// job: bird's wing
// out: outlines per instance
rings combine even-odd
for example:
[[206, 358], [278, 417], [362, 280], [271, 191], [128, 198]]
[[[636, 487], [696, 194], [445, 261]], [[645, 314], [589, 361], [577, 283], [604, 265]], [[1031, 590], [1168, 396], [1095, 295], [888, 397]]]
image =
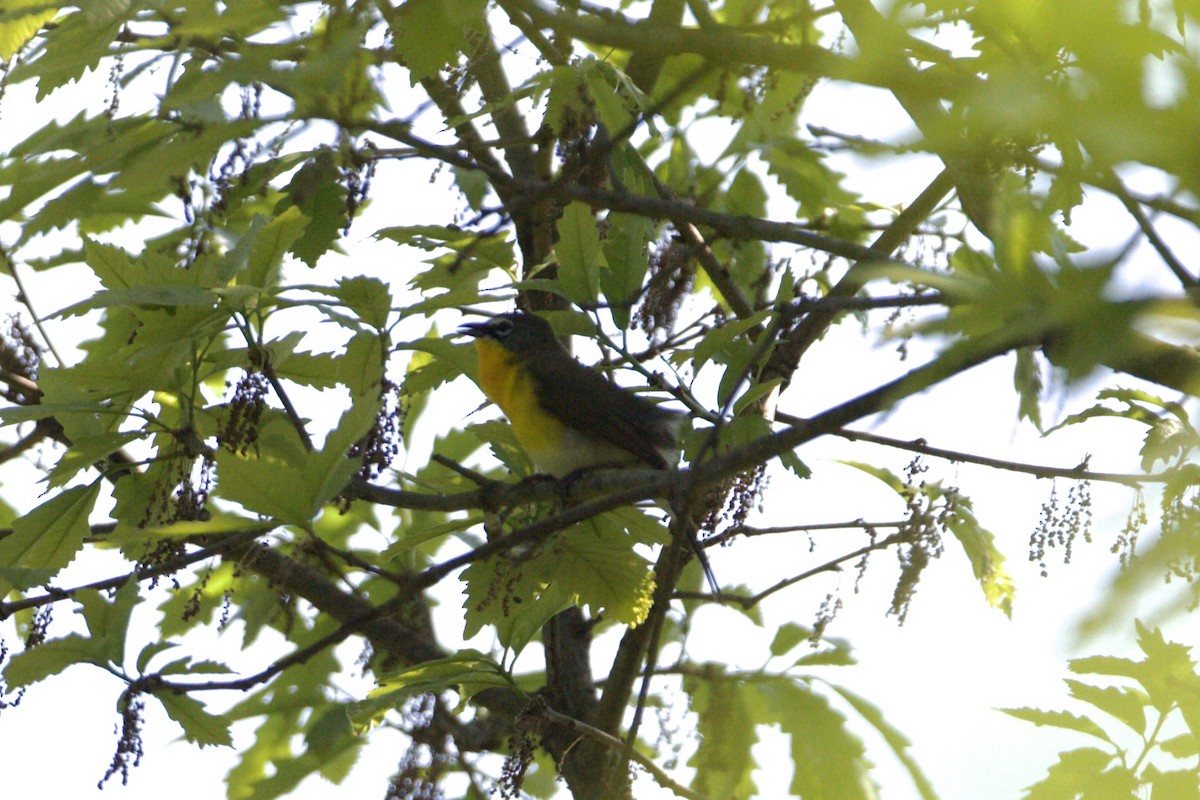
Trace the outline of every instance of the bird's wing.
[[571, 369], [556, 367], [552, 380], [534, 365], [533, 372], [538, 384], [538, 397], [543, 408], [563, 421], [567, 426], [588, 436], [611, 444], [628, 452], [648, 465], [658, 468], [668, 467], [662, 452], [674, 446], [674, 414], [615, 385], [598, 373], [571, 359]]

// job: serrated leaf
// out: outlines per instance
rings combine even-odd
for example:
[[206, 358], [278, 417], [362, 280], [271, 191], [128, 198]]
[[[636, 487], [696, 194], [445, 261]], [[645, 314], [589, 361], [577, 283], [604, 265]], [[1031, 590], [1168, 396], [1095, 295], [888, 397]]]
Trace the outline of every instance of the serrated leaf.
[[1042, 427], [1040, 408], [1040, 401], [1043, 385], [1039, 362], [1034, 348], [1020, 348], [1015, 351], [1016, 355], [1016, 365], [1014, 371], [1014, 386], [1017, 392], [1019, 401], [1018, 410], [1018, 420], [1027, 419], [1040, 431]]
[[359, 276], [357, 277], [339, 279], [335, 295], [367, 324], [374, 328], [381, 330], [386, 327], [391, 307], [391, 296], [385, 284], [376, 278]]
[[1058, 762], [1050, 766], [1046, 777], [1028, 788], [1024, 800], [1061, 800], [1078, 797], [1122, 800], [1134, 798], [1137, 782], [1127, 769], [1113, 765], [1114, 756], [1096, 748], [1079, 748], [1060, 753]]
[[[90, 485], [75, 487], [65, 490], [15, 521], [12, 534], [0, 540], [0, 568], [7, 570], [5, 576], [8, 582], [19, 589], [45, 582], [43, 576], [47, 570], [51, 576], [70, 563], [82, 547], [85, 539], [90, 533], [88, 518], [99, 495], [101, 484], [97, 481]], [[27, 575], [34, 583], [18, 580], [21, 570], [34, 570]]]
[[22, 63], [12, 71], [10, 80], [16, 82], [36, 78], [38, 87], [37, 100], [42, 101], [55, 89], [81, 77], [86, 70], [97, 67], [101, 59], [109, 53], [109, 48], [123, 24], [123, 20], [115, 20], [104, 26], [91, 24], [82, 13], [74, 13], [61, 18], [56, 28], [46, 35], [46, 45], [35, 60]]
[[[857, 662], [851, 650], [848, 646], [843, 645], [808, 653], [796, 659], [792, 666], [850, 666], [856, 664]], [[822, 641], [830, 641], [826, 639]]]
[[307, 528], [323, 506], [343, 489], [359, 466], [359, 459], [347, 456], [348, 448], [366, 434], [374, 420], [379, 404], [360, 397], [342, 417], [337, 428], [328, 435], [322, 449], [296, 461], [261, 448], [257, 456], [235, 454], [222, 449], [216, 455], [220, 496], [243, 505], [248, 510], [271, 517], [278, 521]]
[[48, 640], [37, 646], [12, 656], [2, 675], [9, 691], [27, 686], [59, 673], [68, 667], [78, 663], [104, 664], [103, 643], [78, 634], [71, 634], [65, 637]]
[[782, 378], [776, 378], [768, 381], [754, 384], [739, 396], [733, 407], [733, 413], [737, 415], [754, 406], [757, 402], [783, 383]]
[[4, 18], [0, 23], [0, 61], [6, 61], [18, 53], [40, 30], [43, 24], [54, 18], [58, 12], [57, 4], [46, 3], [42, 0], [10, 0], [4, 7]]
[[1158, 742], [1158, 746], [1167, 754], [1179, 759], [1196, 758], [1200, 753], [1200, 740], [1194, 735], [1190, 733], [1185, 733]]
[[599, 279], [603, 256], [599, 232], [590, 207], [583, 202], [573, 201], [564, 209], [561, 217], [556, 224], [558, 235], [555, 251], [558, 263], [558, 281], [564, 291], [571, 300], [581, 305], [589, 305], [594, 303], [599, 290]]
[[777, 723], [789, 738], [793, 769], [790, 793], [806, 800], [874, 800], [877, 796], [877, 789], [869, 774], [870, 763], [866, 759], [862, 741], [847, 728], [845, 717], [831, 706], [828, 700], [805, 684], [789, 677], [759, 683], [756, 687], [763, 698], [766, 719]]
[[912, 743], [905, 735], [889, 723], [880, 709], [855, 693], [841, 686], [831, 685], [831, 688], [844, 698], [864, 720], [879, 732], [894, 754], [907, 771], [915, 787], [923, 800], [937, 800], [937, 795], [931, 783], [913, 756], [910, 750]]
[[469, 639], [486, 626], [493, 626], [501, 646], [518, 656], [550, 619], [572, 604], [572, 593], [566, 582], [546, 576], [549, 570], [544, 554], [522, 561], [514, 561], [502, 556], [473, 563], [461, 574], [467, 588], [464, 598], [464, 638]]
[[513, 687], [512, 681], [497, 662], [478, 650], [467, 649], [445, 658], [427, 662], [390, 674], [362, 701], [350, 704], [348, 710], [351, 722], [361, 731], [377, 722], [388, 711], [402, 705], [407, 698], [428, 692], [438, 693], [450, 688], [456, 688], [465, 700], [484, 689], [494, 687]]
[[485, 520], [484, 515], [472, 515], [462, 518], [448, 520], [440, 524], [417, 528], [409, 527], [405, 529], [403, 535], [380, 554], [380, 559], [386, 561], [394, 559], [427, 542], [483, 524]]
[[750, 797], [757, 791], [752, 776], [757, 766], [751, 751], [758, 740], [756, 728], [764, 719], [757, 687], [721, 675], [717, 666], [711, 665], [709, 675], [684, 677], [684, 690], [691, 698], [690, 708], [697, 716], [697, 729], [700, 739], [696, 752], [687, 763], [696, 770], [693, 788], [704, 796], [717, 798]]
[[169, 716], [182, 727], [186, 741], [201, 747], [210, 746], [232, 746], [232, 739], [229, 729], [229, 721], [222, 716], [214, 715], [205, 710], [204, 705], [186, 694], [167, 691], [162, 691], [153, 694], [161, 703]]
[[868, 463], [850, 460], [838, 460], [838, 463], [857, 469], [880, 480], [901, 496], [910, 491], [903, 481], [891, 470]]
[[793, 622], [786, 622], [778, 628], [769, 648], [771, 655], [776, 657], [784, 655], [800, 643], [809, 641], [812, 635], [811, 629]]
[[320, 256], [332, 248], [346, 224], [346, 190], [341, 181], [341, 173], [330, 150], [322, 147], [293, 177], [287, 188], [288, 198], [277, 206], [276, 211], [282, 215], [288, 202], [292, 209], [298, 209], [306, 223], [299, 236], [295, 237], [287, 248], [309, 267], [315, 267]]
[[57, 311], [48, 316], [66, 318], [97, 309], [126, 307], [140, 309], [156, 309], [163, 310], [184, 307], [213, 308], [220, 299], [210, 290], [194, 286], [154, 286], [142, 285], [125, 288], [99, 291], [87, 299]]
[[1011, 619], [1015, 590], [1015, 584], [1005, 568], [1005, 556], [995, 547], [995, 535], [980, 526], [967, 499], [960, 497], [952, 514], [947, 516], [946, 525], [966, 552], [975, 577], [979, 582], [989, 605], [1002, 611]]
[[81, 606], [80, 612], [94, 641], [109, 662], [118, 665], [123, 663], [127, 630], [133, 609], [140, 601], [137, 580], [128, 579], [111, 598], [105, 593], [89, 589], [76, 592], [74, 598]]
[[1140, 735], [1147, 734], [1145, 707], [1150, 704], [1146, 696], [1122, 687], [1099, 687], [1069, 679], [1065, 681], [1072, 696], [1091, 705], [1115, 718]]
[[140, 652], [136, 660], [136, 668], [139, 675], [145, 675], [149, 663], [155, 656], [170, 649], [178, 647], [178, 643], [170, 641], [157, 641], [147, 643]]
[[456, 0], [450, 3], [443, 0], [411, 0], [403, 5], [397, 42], [398, 51], [404, 53], [405, 62], [411, 72], [413, 82], [434, 75], [445, 66], [456, 60], [459, 52], [470, 52], [466, 34], [469, 29], [484, 31], [485, 0]]
[[715, 359], [721, 363], [729, 363], [731, 359], [730, 354], [737, 350], [748, 351], [753, 349], [752, 345], [746, 338], [745, 334], [760, 323], [766, 316], [765, 312], [760, 312], [748, 318], [733, 320], [706, 333], [697, 344], [693, 351], [693, 368], [697, 371], [710, 360]]
[[243, 237], [252, 240], [243, 271], [237, 275], [237, 284], [262, 288], [272, 288], [278, 281], [280, 265], [284, 256], [307, 228], [310, 220], [294, 205], [281, 209], [268, 223], [261, 217], [256, 217]]
[[1200, 778], [1195, 770], [1182, 769], [1178, 770], [1160, 771], [1152, 764], [1146, 768], [1144, 778], [1147, 779], [1152, 789], [1151, 800], [1200, 800]]
[[1023, 708], [1003, 708], [999, 710], [1006, 714], [1039, 726], [1053, 727], [1083, 733], [1107, 742], [1112, 742], [1107, 733], [1096, 723], [1088, 717], [1065, 711], [1049, 711], [1025, 707]]
[[218, 491], [221, 497], [239, 503], [250, 512], [260, 514], [285, 523], [307, 528], [318, 509], [313, 502], [313, 498], [297, 490], [304, 483], [302, 469], [290, 462], [268, 454], [261, 454], [257, 457], [244, 457], [221, 449], [217, 454]]
[[552, 541], [551, 549], [561, 560], [555, 578], [564, 583], [574, 595], [579, 606], [589, 606], [594, 616], [602, 611], [624, 624], [634, 626], [644, 621], [650, 610], [654, 586], [654, 576], [650, 563], [627, 545], [623, 529], [614, 518], [605, 515], [584, 522], [563, 532]]
[[603, 251], [605, 262], [609, 268], [600, 274], [600, 284], [612, 311], [615, 323], [621, 328], [628, 327], [631, 303], [639, 296], [648, 268], [647, 246], [654, 233], [654, 228], [650, 221], [641, 216], [619, 213], [610, 213], [606, 220], [608, 229], [603, 245]]
[[1131, 659], [1111, 656], [1092, 656], [1070, 660], [1067, 665], [1071, 671], [1078, 674], [1094, 674], [1126, 677], [1136, 679], [1140, 677], [1144, 671], [1142, 663]]
[[340, 356], [333, 353], [315, 353], [302, 351], [293, 353], [272, 363], [277, 376], [301, 385], [322, 389], [331, 388], [337, 384], [340, 368]]
[[6, 425], [43, 419], [67, 412], [76, 412], [94, 414], [106, 413], [112, 411], [112, 405], [108, 403], [78, 402], [54, 403], [40, 404], [29, 406], [11, 406], [0, 409], [0, 420]]

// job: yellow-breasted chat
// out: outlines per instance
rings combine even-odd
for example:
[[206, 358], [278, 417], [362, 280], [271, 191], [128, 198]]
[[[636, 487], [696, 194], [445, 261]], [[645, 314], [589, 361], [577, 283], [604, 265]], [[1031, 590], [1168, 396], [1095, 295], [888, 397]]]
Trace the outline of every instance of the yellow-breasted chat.
[[[517, 440], [539, 471], [561, 478], [588, 468], [638, 466], [667, 469], [677, 461], [675, 430], [682, 417], [605, 379], [599, 372], [576, 361], [558, 339], [548, 321], [533, 314], [514, 312], [460, 326], [459, 333], [475, 336], [479, 365], [479, 383], [487, 398], [500, 407], [511, 424]], [[705, 576], [717, 597], [720, 589], [696, 537], [694, 527], [688, 534]]]
[[476, 337], [480, 385], [488, 399], [500, 407], [510, 422], [517, 440], [539, 471], [558, 477], [590, 467], [641, 466], [666, 469], [675, 458], [675, 428], [681, 416], [614, 384], [594, 370], [573, 359], [544, 318], [529, 313], [515, 312], [461, 326], [458, 332]]

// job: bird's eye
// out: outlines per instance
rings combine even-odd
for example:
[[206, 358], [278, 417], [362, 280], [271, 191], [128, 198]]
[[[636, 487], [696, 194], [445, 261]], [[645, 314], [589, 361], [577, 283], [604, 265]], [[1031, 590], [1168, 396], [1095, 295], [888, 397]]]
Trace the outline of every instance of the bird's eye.
[[511, 320], [501, 317], [494, 320], [490, 326], [494, 335], [500, 338], [508, 336], [512, 331], [514, 326]]

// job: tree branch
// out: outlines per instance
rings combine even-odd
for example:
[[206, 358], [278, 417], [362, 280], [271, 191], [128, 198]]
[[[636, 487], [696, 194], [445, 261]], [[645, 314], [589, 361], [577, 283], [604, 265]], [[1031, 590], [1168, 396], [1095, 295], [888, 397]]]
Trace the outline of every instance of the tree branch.
[[958, 462], [976, 464], [1002, 470], [1028, 474], [1038, 478], [1065, 478], [1073, 480], [1116, 483], [1136, 488], [1147, 483], [1161, 483], [1174, 479], [1174, 470], [1156, 474], [1108, 473], [1091, 471], [1082, 464], [1068, 468], [1023, 463], [982, 456], [931, 446], [921, 439], [906, 441], [867, 432], [844, 429], [833, 433], [838, 436], [853, 441], [863, 441]]

